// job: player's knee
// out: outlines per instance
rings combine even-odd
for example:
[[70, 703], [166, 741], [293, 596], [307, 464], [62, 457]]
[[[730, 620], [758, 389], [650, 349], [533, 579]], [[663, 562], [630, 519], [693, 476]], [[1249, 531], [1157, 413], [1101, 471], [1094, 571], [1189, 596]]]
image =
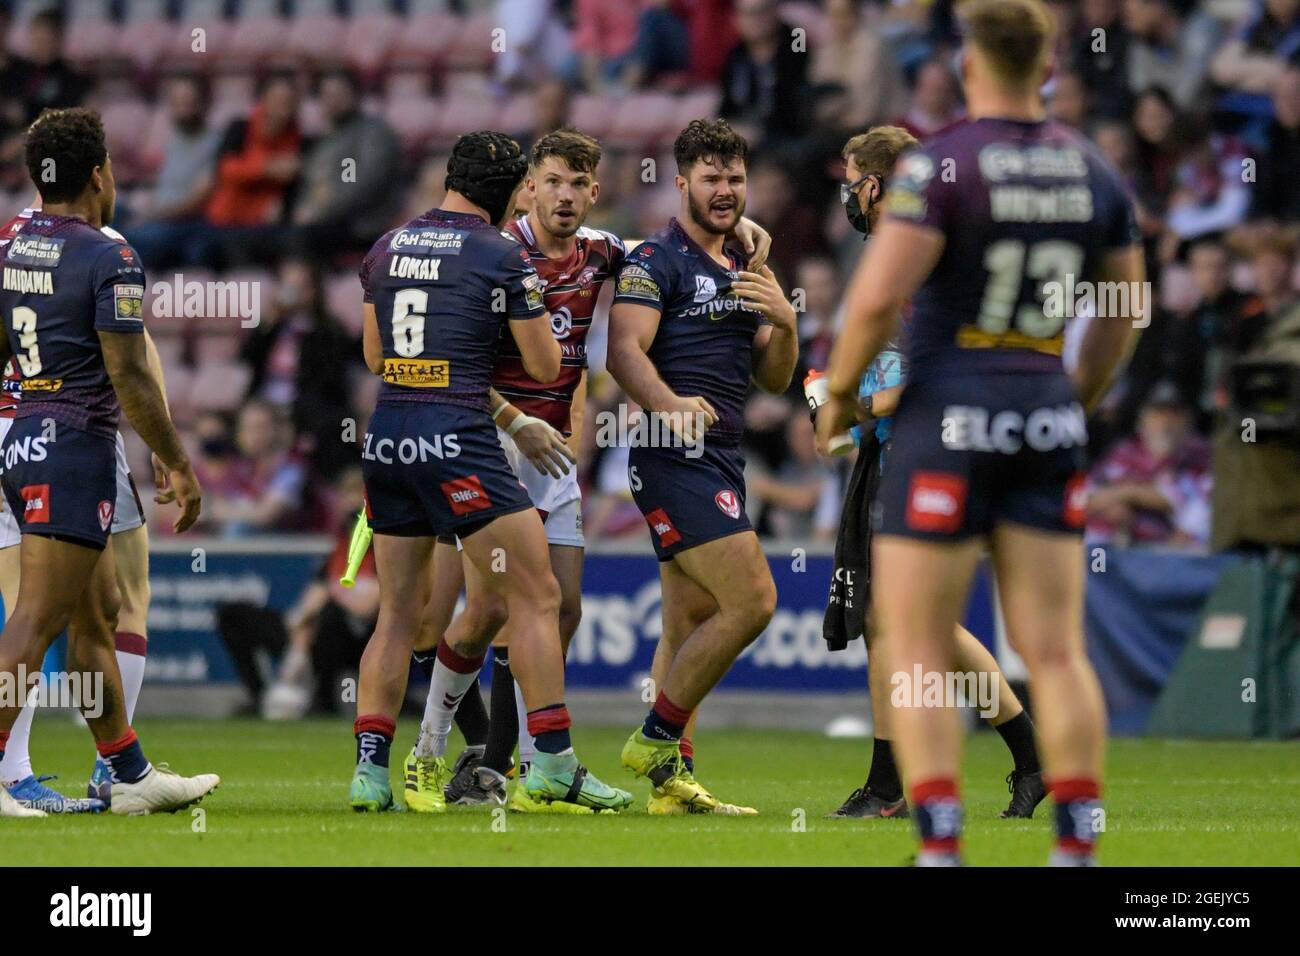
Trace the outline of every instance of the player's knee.
[[565, 595], [561, 602], [559, 609], [559, 629], [561, 637], [566, 641], [576, 633], [582, 617], [581, 595]]
[[754, 583], [751, 587], [739, 590], [729, 610], [734, 617], [738, 618], [740, 628], [750, 640], [758, 636], [767, 626], [775, 612], [777, 601], [777, 595], [774, 583], [769, 580]]
[[471, 633], [488, 641], [506, 624], [508, 615], [505, 603], [494, 594], [477, 594], [467, 600], [464, 613], [467, 615]]
[[561, 592], [555, 575], [548, 570], [529, 576], [519, 590], [519, 597], [529, 613], [554, 619], [558, 618], [561, 602]]
[[1030, 671], [1038, 671], [1070, 668], [1076, 664], [1079, 653], [1069, 642], [1060, 640], [1058, 635], [1057, 639], [1035, 640], [1022, 645], [1019, 651]]

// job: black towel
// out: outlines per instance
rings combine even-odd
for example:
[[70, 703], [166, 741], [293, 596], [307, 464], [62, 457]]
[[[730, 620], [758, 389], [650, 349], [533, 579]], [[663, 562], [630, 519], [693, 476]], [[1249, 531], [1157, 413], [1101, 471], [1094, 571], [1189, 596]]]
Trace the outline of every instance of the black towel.
[[866, 429], [847, 488], [834, 555], [834, 566], [823, 626], [823, 637], [831, 651], [843, 650], [852, 641], [862, 636], [870, 594], [870, 508], [878, 481], [881, 446], [874, 434], [874, 429]]

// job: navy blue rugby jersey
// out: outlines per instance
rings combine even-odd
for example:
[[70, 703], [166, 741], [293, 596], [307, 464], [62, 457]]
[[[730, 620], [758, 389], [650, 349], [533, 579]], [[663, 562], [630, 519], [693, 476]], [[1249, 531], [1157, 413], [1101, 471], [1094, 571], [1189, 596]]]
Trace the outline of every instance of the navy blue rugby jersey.
[[766, 319], [731, 291], [731, 284], [745, 267], [745, 255], [729, 247], [725, 251], [731, 265], [725, 269], [687, 235], [675, 218], [668, 226], [631, 250], [617, 274], [614, 304], [623, 302], [657, 308], [661, 314], [659, 326], [647, 354], [665, 383], [679, 396], [701, 396], [713, 406], [719, 419], [708, 433], [708, 441], [738, 445], [743, 431], [743, 408], [751, 380], [754, 336]]
[[488, 410], [488, 391], [504, 327], [510, 319], [530, 319], [545, 316], [542, 285], [522, 243], [477, 215], [433, 209], [379, 238], [359, 269], [365, 301], [375, 305], [385, 364], [379, 402], [429, 402]]

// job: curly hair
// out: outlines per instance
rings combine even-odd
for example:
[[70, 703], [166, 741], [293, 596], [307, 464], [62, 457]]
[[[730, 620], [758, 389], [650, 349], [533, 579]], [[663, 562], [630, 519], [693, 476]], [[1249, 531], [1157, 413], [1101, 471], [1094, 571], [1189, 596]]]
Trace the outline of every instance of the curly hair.
[[487, 130], [464, 134], [458, 139], [448, 160], [444, 184], [446, 189], [456, 191], [488, 212], [494, 224], [499, 224], [504, 217], [510, 200], [528, 168], [528, 160], [517, 141], [503, 133]]
[[673, 150], [679, 174], [684, 175], [696, 162], [703, 161], [729, 163], [738, 159], [743, 165], [748, 155], [749, 145], [746, 139], [734, 131], [726, 121], [721, 119], [709, 120], [698, 119], [690, 122], [675, 140]]
[[90, 181], [93, 170], [104, 165], [108, 157], [103, 124], [99, 114], [84, 107], [44, 111], [32, 124], [27, 133], [25, 152], [25, 161], [30, 176], [45, 203], [69, 202], [79, 197]]

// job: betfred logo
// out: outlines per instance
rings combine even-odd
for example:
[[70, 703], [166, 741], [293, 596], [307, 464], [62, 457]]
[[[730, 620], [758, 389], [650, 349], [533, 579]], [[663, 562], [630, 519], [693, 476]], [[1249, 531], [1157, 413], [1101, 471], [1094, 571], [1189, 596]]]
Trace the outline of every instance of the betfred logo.
[[50, 519], [50, 512], [49, 485], [46, 484], [23, 486], [20, 492], [22, 498], [26, 502], [23, 517], [23, 524], [48, 523]]
[[1088, 496], [1086, 488], [1087, 474], [1081, 472], [1072, 477], [1066, 486], [1064, 498], [1064, 521], [1070, 528], [1080, 528], [1084, 526], [1086, 519], [1086, 508]]
[[917, 531], [935, 533], [953, 533], [959, 531], [964, 521], [968, 484], [965, 477], [948, 473], [930, 472], [917, 472], [912, 477], [907, 501], [906, 520], [908, 526]]
[[645, 515], [648, 524], [653, 533], [658, 536], [660, 547], [666, 548], [680, 541], [681, 535], [674, 526], [664, 510], [660, 508]]
[[467, 477], [444, 482], [440, 486], [452, 510], [453, 514], [459, 516], [490, 508], [492, 504], [477, 475], [472, 475]]
[[738, 518], [740, 514], [740, 506], [738, 497], [735, 492], [729, 489], [724, 489], [715, 494], [715, 503], [721, 511], [733, 520]]
[[112, 522], [114, 509], [114, 503], [107, 500], [101, 500], [97, 507], [98, 515], [102, 530], [107, 531], [110, 527]]

